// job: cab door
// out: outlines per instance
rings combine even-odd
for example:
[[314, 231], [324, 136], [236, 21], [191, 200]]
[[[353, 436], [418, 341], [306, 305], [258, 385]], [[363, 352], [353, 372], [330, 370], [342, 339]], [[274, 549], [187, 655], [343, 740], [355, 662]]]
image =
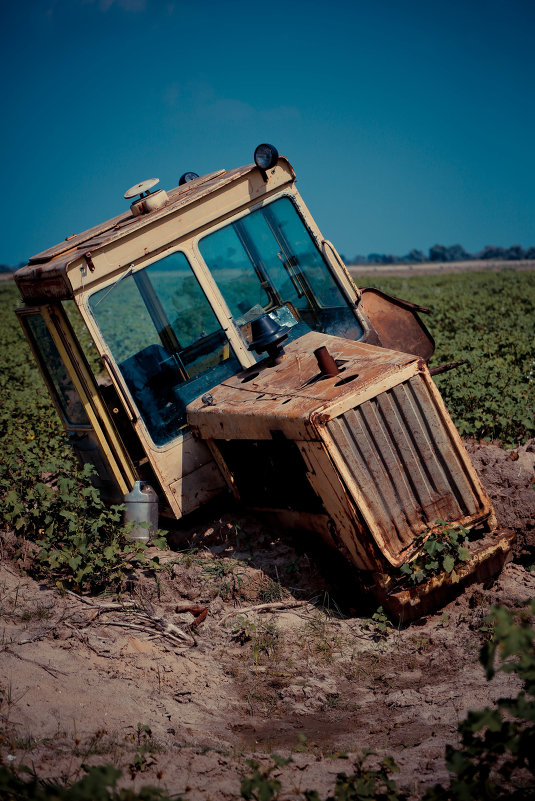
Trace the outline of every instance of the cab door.
[[49, 304], [17, 309], [17, 315], [37, 361], [46, 384], [65, 428], [69, 441], [81, 464], [90, 463], [96, 470], [93, 481], [105, 502], [121, 503], [125, 494], [133, 487], [135, 476], [131, 462], [118, 436], [101, 399], [95, 382], [69, 322], [60, 304]]

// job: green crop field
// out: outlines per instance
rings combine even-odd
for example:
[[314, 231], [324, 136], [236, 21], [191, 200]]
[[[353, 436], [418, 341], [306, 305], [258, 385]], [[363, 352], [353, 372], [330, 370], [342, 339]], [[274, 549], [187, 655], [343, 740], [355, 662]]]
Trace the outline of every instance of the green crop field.
[[[516, 445], [535, 435], [534, 405], [535, 393], [535, 271], [523, 272], [504, 271], [500, 273], [471, 273], [403, 278], [359, 279], [361, 285], [375, 285], [392, 294], [429, 307], [432, 313], [423, 317], [435, 339], [437, 347], [431, 364], [467, 359], [468, 364], [436, 378], [437, 383], [461, 435], [478, 439], [499, 439], [506, 445]], [[11, 283], [0, 285], [2, 359], [0, 428], [4, 453], [14, 453], [27, 460], [50, 458], [65, 467], [69, 462], [63, 442], [60, 423], [33, 360], [28, 346], [13, 312], [19, 303], [16, 287]]]
[[498, 273], [479, 272], [403, 278], [384, 277], [379, 279], [359, 277], [359, 285], [376, 286], [384, 291], [430, 308], [431, 314], [421, 316], [435, 339], [436, 349], [430, 365], [465, 360], [469, 364], [437, 377], [436, 381], [455, 423], [463, 437], [501, 440], [504, 445], [516, 445], [535, 435], [535, 271], [518, 272], [504, 271]]
[[[436, 351], [431, 364], [467, 359], [468, 364], [435, 379], [462, 437], [497, 439], [508, 445], [515, 445], [535, 435], [534, 405], [535, 393], [535, 271], [525, 272], [504, 271], [500, 273], [471, 273], [403, 278], [359, 279], [361, 285], [374, 285], [389, 293], [429, 307], [432, 313], [422, 317], [436, 340]], [[5, 448], [15, 448], [21, 456], [34, 451], [61, 460], [65, 458], [60, 425], [22, 332], [13, 312], [19, 303], [16, 287], [11, 283], [0, 286], [1, 330], [3, 367], [1, 381], [1, 432]]]

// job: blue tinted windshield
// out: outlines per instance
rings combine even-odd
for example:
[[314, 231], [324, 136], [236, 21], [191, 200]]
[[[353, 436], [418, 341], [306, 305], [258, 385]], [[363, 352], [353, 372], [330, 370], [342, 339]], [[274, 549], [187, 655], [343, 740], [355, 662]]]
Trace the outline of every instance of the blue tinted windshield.
[[236, 321], [247, 338], [246, 324], [263, 313], [287, 305], [299, 323], [297, 329], [292, 331], [293, 337], [311, 329], [356, 340], [362, 336], [363, 330], [292, 202], [289, 198], [281, 198], [201, 239], [199, 249]]

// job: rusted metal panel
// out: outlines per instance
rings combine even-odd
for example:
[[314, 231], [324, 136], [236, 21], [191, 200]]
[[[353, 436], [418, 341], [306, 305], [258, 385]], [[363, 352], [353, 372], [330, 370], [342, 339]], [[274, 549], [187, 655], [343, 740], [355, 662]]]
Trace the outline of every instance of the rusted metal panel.
[[[211, 391], [213, 404], [206, 407], [200, 398], [188, 405], [188, 420], [201, 437], [208, 439], [270, 439], [272, 429], [279, 429], [295, 440], [318, 439], [312, 424], [325, 424], [331, 417], [400, 382], [405, 375], [411, 376], [421, 368], [416, 357], [311, 331], [298, 340], [288, 344], [280, 363], [269, 366], [259, 365], [230, 378]], [[340, 363], [340, 375], [326, 376], [320, 372], [314, 351], [325, 345], [331, 356]]]
[[[228, 379], [210, 392], [212, 402], [207, 406], [199, 399], [188, 406], [188, 417], [196, 432], [206, 440], [270, 440], [276, 431], [297, 443], [309, 467], [307, 477], [318, 497], [322, 499], [331, 522], [331, 537], [358, 568], [375, 569], [382, 559], [396, 567], [411, 558], [418, 537], [433, 528], [438, 518], [468, 526], [481, 522], [492, 514], [491, 506], [422, 359], [376, 347], [311, 332], [287, 346], [279, 364], [255, 368]], [[330, 377], [320, 370], [314, 352], [324, 344], [342, 372]]]
[[375, 574], [372, 591], [381, 605], [401, 622], [405, 623], [416, 619], [447, 603], [462, 592], [469, 585], [476, 582], [482, 582], [499, 572], [509, 557], [515, 533], [504, 531], [495, 531], [473, 545], [469, 562], [455, 566], [455, 575], [444, 572], [427, 580], [424, 584], [408, 588], [400, 587], [400, 580], [386, 574]]
[[169, 484], [166, 493], [169, 497], [169, 491], [172, 495], [173, 507], [178, 510], [177, 518], [196, 509], [222, 492], [222, 475], [214, 462], [209, 462], [198, 469]]
[[490, 509], [488, 498], [459, 457], [451, 429], [444, 425], [423, 377], [419, 375], [331, 421], [325, 426], [333, 444], [328, 449], [342, 473], [351, 477], [348, 489], [357, 488], [355, 502], [361, 507], [371, 535], [390, 563], [397, 567], [409, 558], [414, 541], [421, 534], [433, 527], [438, 518], [468, 525], [479, 521]]
[[325, 442], [308, 442], [299, 443], [300, 450], [309, 468], [307, 476], [311, 485], [322, 500], [328, 515], [327, 523], [328, 536], [324, 537], [328, 544], [332, 545], [360, 570], [380, 570], [385, 568], [385, 563], [373, 539], [369, 535], [359, 509], [347, 492], [347, 488], [333, 464], [332, 455], [328, 453]]
[[[149, 213], [135, 217], [128, 211], [80, 234], [68, 237], [65, 241], [31, 258], [25, 270], [25, 284], [32, 281], [41, 282], [39, 297], [46, 297], [46, 287], [43, 281], [49, 272], [54, 275], [69, 272], [69, 277], [64, 279], [70, 287], [69, 297], [78, 290], [124, 268], [124, 264], [146, 260], [149, 255], [161, 251], [191, 230], [188, 225], [199, 227], [229, 211], [223, 201], [229, 202], [229, 190], [243, 185], [244, 189], [239, 205], [250, 203], [293, 183], [295, 172], [285, 157], [281, 157], [267, 184], [260, 179], [256, 165], [248, 165], [228, 171], [218, 171], [169, 191], [169, 200], [164, 206]], [[80, 278], [76, 269], [87, 251], [90, 255], [89, 271]], [[36, 292], [28, 288], [27, 297], [37, 297]], [[31, 272], [34, 267], [39, 267], [39, 272]]]
[[367, 287], [361, 289], [361, 299], [360, 304], [379, 337], [380, 343], [383, 347], [417, 355], [424, 359], [427, 363], [434, 352], [435, 346], [433, 338], [420, 318], [418, 312], [428, 313], [429, 309], [419, 306], [389, 295], [375, 288]]
[[72, 292], [64, 272], [56, 270], [50, 270], [44, 271], [43, 267], [39, 265], [33, 266], [28, 265], [18, 270], [14, 275], [15, 281], [23, 299], [30, 304], [41, 300], [60, 299], [67, 299], [72, 297]]

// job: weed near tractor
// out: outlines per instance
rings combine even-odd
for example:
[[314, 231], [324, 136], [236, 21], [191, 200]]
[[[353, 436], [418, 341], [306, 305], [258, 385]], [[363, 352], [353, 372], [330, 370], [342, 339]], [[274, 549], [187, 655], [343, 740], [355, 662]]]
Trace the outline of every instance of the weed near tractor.
[[457, 564], [469, 561], [471, 557], [470, 552], [467, 547], [469, 531], [462, 526], [454, 527], [442, 520], [437, 520], [435, 530], [430, 534], [425, 534], [421, 536], [422, 543], [419, 553], [412, 561], [401, 566], [400, 571], [412, 584], [421, 584], [430, 577], [437, 575], [443, 571], [455, 579], [456, 575], [454, 569]]

